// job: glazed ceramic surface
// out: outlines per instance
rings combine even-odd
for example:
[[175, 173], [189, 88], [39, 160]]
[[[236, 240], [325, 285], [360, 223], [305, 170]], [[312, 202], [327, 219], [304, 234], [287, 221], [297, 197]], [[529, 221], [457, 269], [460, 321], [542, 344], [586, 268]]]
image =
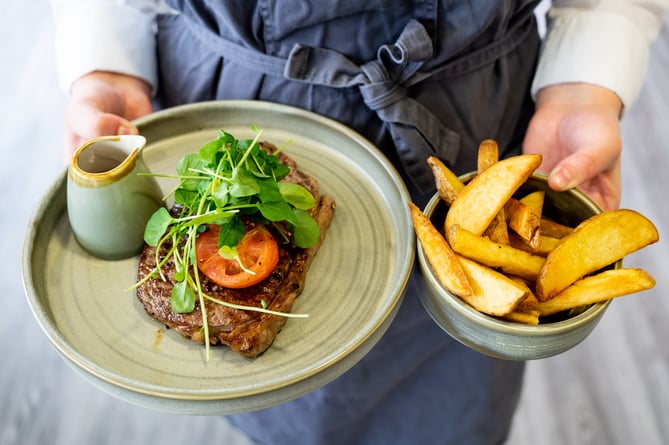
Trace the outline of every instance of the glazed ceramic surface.
[[[537, 326], [532, 326], [503, 320], [481, 313], [442, 287], [435, 277], [420, 245], [418, 245], [417, 254], [424, 287], [421, 297], [423, 305], [437, 324], [455, 339], [473, 349], [494, 357], [512, 360], [530, 360], [544, 358], [560, 354], [574, 347], [586, 338], [596, 326], [608, 306], [609, 302], [595, 304], [570, 317], [553, 317]], [[576, 190], [564, 192], [555, 192], [548, 187], [545, 175], [535, 174], [518, 191], [516, 196], [522, 196], [532, 191], [539, 190], [545, 191], [544, 213], [556, 221], [574, 227], [583, 220], [602, 211], [587, 196]], [[436, 194], [425, 207], [424, 211], [436, 224], [443, 223], [447, 207]], [[472, 178], [472, 173], [460, 178], [465, 182]], [[614, 267], [621, 267], [623, 262], [618, 262]]]
[[[280, 145], [289, 142], [284, 151], [295, 159], [301, 169], [319, 179], [322, 192], [333, 196], [338, 207], [324, 242], [311, 267], [303, 294], [297, 300], [292, 311], [310, 315], [305, 319], [289, 319], [270, 349], [256, 359], [246, 359], [223, 347], [212, 347], [211, 359], [207, 363], [204, 347], [168, 330], [145, 313], [131, 288], [135, 281], [138, 257], [109, 261], [91, 256], [75, 241], [67, 215], [65, 172], [52, 186], [37, 209], [24, 245], [23, 266], [24, 284], [31, 309], [46, 334], [68, 363], [102, 390], [143, 406], [187, 414], [221, 414], [265, 408], [303, 395], [335, 379], [361, 359], [380, 338], [396, 314], [414, 260], [415, 240], [407, 209], [408, 194], [396, 172], [380, 152], [358, 134], [330, 120], [296, 109], [260, 102], [234, 101], [195, 104], [158, 112], [137, 122], [142, 133], [148, 140], [143, 157], [151, 172], [173, 174], [178, 160], [215, 137], [221, 128], [240, 138], [253, 137], [252, 124], [263, 130], [262, 139]], [[163, 192], [171, 189], [176, 182], [159, 180]]]
[[139, 254], [144, 243], [143, 238], [144, 228], [151, 215], [162, 205], [161, 192], [155, 179], [151, 176], [140, 175], [149, 171], [143, 160], [143, 150], [147, 140], [141, 135], [124, 135], [122, 136], [105, 136], [91, 139], [78, 148], [73, 156], [67, 177], [67, 212], [72, 232], [81, 246], [91, 254], [104, 259], [120, 259]]

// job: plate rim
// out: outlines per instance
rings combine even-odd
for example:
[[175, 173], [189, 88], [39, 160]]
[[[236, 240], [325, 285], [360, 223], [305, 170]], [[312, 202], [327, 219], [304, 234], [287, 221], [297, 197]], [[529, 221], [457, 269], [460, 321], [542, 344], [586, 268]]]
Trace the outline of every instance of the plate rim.
[[[404, 275], [393, 288], [396, 292], [372, 329], [346, 351], [295, 378], [264, 387], [260, 391], [256, 388], [249, 388], [245, 391], [228, 394], [208, 389], [181, 389], [171, 392], [165, 386], [147, 384], [133, 385], [126, 377], [114, 372], [108, 372], [76, 350], [58, 331], [49, 320], [46, 309], [38, 301], [40, 297], [32, 269], [39, 236], [43, 232], [53, 233], [56, 225], [66, 211], [65, 193], [67, 173], [67, 166], [51, 184], [31, 216], [25, 236], [22, 253], [21, 268], [24, 289], [30, 308], [40, 327], [64, 358], [77, 368], [110, 385], [133, 393], [175, 401], [221, 401], [251, 398], [290, 387], [322, 374], [336, 364], [349, 360], [355, 351], [364, 346], [374, 337], [378, 337], [363, 353], [368, 352], [383, 334], [399, 309], [415, 260], [415, 237], [409, 234], [406, 241], [407, 257], [404, 261], [407, 265], [402, 271]], [[226, 101], [207, 101], [182, 105], [161, 110], [136, 120], [136, 124], [141, 130], [154, 122], [174, 118], [179, 114], [194, 111], [200, 112], [238, 106], [259, 110], [270, 108], [275, 112], [308, 119], [348, 137], [371, 153], [389, 175], [403, 201], [410, 200], [409, 192], [397, 170], [378, 148], [357, 132], [332, 119], [295, 107], [260, 101], [230, 100]], [[61, 210], [56, 209], [48, 227], [43, 227], [44, 216], [58, 203], [58, 198], [64, 202]], [[342, 372], [333, 376], [331, 380], [347, 371], [358, 359]]]

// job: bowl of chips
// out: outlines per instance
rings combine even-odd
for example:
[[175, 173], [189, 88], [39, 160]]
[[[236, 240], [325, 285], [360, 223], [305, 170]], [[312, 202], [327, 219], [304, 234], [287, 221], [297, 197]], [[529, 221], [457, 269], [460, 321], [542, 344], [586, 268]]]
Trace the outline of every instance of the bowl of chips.
[[489, 167], [457, 178], [435, 158], [430, 160], [438, 190], [422, 211], [410, 203], [417, 240], [417, 258], [422, 276], [421, 300], [425, 308], [437, 324], [456, 340], [475, 350], [494, 357], [512, 360], [534, 360], [561, 354], [579, 344], [592, 332], [614, 298], [646, 290], [654, 286], [654, 279], [643, 270], [623, 267], [624, 256], [658, 240], [657, 230], [647, 218], [635, 211], [626, 209], [604, 212], [585, 194], [575, 189], [562, 192], [553, 191], [548, 185], [546, 176], [534, 171], [541, 161], [540, 155], [520, 155], [513, 158], [492, 162]]

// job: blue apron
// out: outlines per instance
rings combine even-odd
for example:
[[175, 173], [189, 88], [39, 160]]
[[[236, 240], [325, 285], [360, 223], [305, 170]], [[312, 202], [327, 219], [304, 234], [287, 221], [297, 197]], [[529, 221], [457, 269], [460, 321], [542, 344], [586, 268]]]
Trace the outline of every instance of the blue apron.
[[[533, 109], [529, 91], [539, 45], [533, 11], [536, 1], [383, 0], [377, 2], [276, 0], [198, 1], [174, 0], [167, 2], [181, 13], [158, 17], [158, 52], [161, 82], [156, 102], [163, 107], [214, 99], [259, 99], [296, 106], [333, 118], [354, 129], [373, 142], [391, 159], [403, 176], [415, 202], [422, 206], [434, 191], [434, 181], [425, 159], [435, 154], [459, 173], [475, 170], [478, 142], [489, 137], [498, 141], [503, 157], [519, 152], [522, 138]], [[227, 417], [258, 444], [479, 444], [504, 443], [522, 386], [523, 363], [494, 359], [466, 348], [446, 335], [431, 319], [419, 301], [414, 272], [395, 322], [368, 355], [344, 375], [308, 396], [268, 409]]]

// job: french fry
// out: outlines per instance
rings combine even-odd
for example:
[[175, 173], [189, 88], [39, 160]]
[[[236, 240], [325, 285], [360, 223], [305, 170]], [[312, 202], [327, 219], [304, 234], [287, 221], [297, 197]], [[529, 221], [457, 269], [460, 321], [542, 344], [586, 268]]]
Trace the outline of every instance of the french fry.
[[497, 243], [483, 236], [477, 236], [456, 224], [450, 227], [448, 237], [452, 249], [457, 253], [468, 258], [491, 267], [500, 269], [504, 273], [535, 281], [545, 262], [545, 258], [528, 253], [510, 246]]
[[[492, 140], [484, 140], [479, 146], [477, 165], [478, 173], [481, 173], [499, 161], [499, 151], [497, 143]], [[500, 244], [509, 244], [508, 229], [503, 207], [496, 215], [484, 233], [488, 238]]]
[[438, 281], [447, 289], [454, 294], [460, 297], [466, 297], [472, 294], [473, 290], [470, 284], [457, 256], [452, 250], [444, 238], [438, 231], [431, 222], [415, 204], [410, 202], [409, 206], [415, 231], [421, 245]]
[[619, 209], [602, 212], [582, 222], [568, 235], [564, 237], [547, 257], [536, 283], [536, 291], [539, 301], [548, 301], [577, 280], [619, 260], [629, 254], [658, 241], [659, 237], [656, 227], [646, 217], [635, 211], [627, 209]]
[[541, 313], [537, 310], [527, 310], [517, 309], [502, 317], [502, 318], [506, 320], [529, 325], [539, 325]]
[[516, 308], [516, 310], [524, 311], [528, 312], [535, 311], [537, 306], [539, 302], [534, 293], [530, 288], [526, 281], [518, 277], [509, 277], [512, 279], [520, 284], [520, 285], [525, 287], [528, 293], [525, 299], [520, 302]]
[[509, 238], [509, 245], [515, 248], [529, 252], [533, 254], [545, 257], [554, 249], [560, 240], [540, 233], [538, 245], [535, 249], [532, 247], [516, 233], [511, 232], [508, 234]]
[[592, 304], [650, 289], [655, 286], [655, 280], [645, 270], [635, 268], [607, 270], [581, 279], [566, 288], [552, 299], [540, 303], [536, 306], [542, 317], [578, 307]]
[[432, 156], [427, 159], [428, 166], [430, 166], [434, 177], [437, 190], [441, 198], [446, 204], [450, 205], [465, 186], [455, 174], [437, 157]]
[[520, 323], [531, 325], [538, 325], [540, 322], [540, 311], [536, 308], [538, 301], [526, 282], [522, 279], [517, 277], [509, 277], [514, 281], [524, 287], [527, 292], [527, 296], [523, 300], [519, 302], [514, 310], [508, 314], [502, 317], [503, 319]]
[[446, 217], [446, 229], [456, 224], [477, 235], [483, 234], [495, 216], [513, 194], [528, 178], [541, 162], [541, 155], [527, 154], [504, 159], [496, 163], [475, 177], [465, 186], [452, 203]]
[[542, 217], [540, 224], [540, 229], [542, 236], [547, 236], [553, 238], [560, 239], [570, 233], [573, 229], [565, 225], [555, 222], [544, 217]]
[[517, 234], [535, 251], [539, 248], [540, 238], [540, 233], [539, 229], [540, 225], [541, 215], [536, 213], [533, 209], [518, 200], [511, 198], [504, 204], [504, 209], [508, 226]]
[[500, 161], [497, 144], [492, 140], [485, 140], [479, 146], [477, 174], [466, 186], [445, 164], [435, 157], [428, 158], [441, 199], [449, 206], [442, 235], [425, 215], [411, 202], [410, 207], [416, 234], [438, 281], [449, 291], [480, 312], [509, 321], [531, 325], [541, 324], [541, 317], [653, 288], [656, 281], [643, 269], [623, 269], [601, 270], [631, 253], [659, 240], [657, 229], [646, 217], [632, 210], [607, 211], [589, 218], [574, 228], [555, 222], [544, 215], [545, 190], [535, 191], [518, 198], [512, 197], [542, 161], [540, 155], [520, 155]]
[[526, 195], [522, 197], [519, 201], [530, 209], [539, 216], [540, 220], [542, 215], [545, 196], [545, 192], [542, 190], [537, 190]]
[[479, 145], [477, 160], [477, 169], [478, 173], [481, 173], [499, 161], [499, 153], [498, 144], [493, 140], [488, 139], [481, 142]]
[[523, 286], [501, 273], [497, 272], [490, 268], [461, 256], [458, 256], [473, 291], [471, 295], [461, 298], [473, 307], [481, 312], [495, 316], [503, 316], [513, 311], [519, 302], [526, 298], [527, 292]]

